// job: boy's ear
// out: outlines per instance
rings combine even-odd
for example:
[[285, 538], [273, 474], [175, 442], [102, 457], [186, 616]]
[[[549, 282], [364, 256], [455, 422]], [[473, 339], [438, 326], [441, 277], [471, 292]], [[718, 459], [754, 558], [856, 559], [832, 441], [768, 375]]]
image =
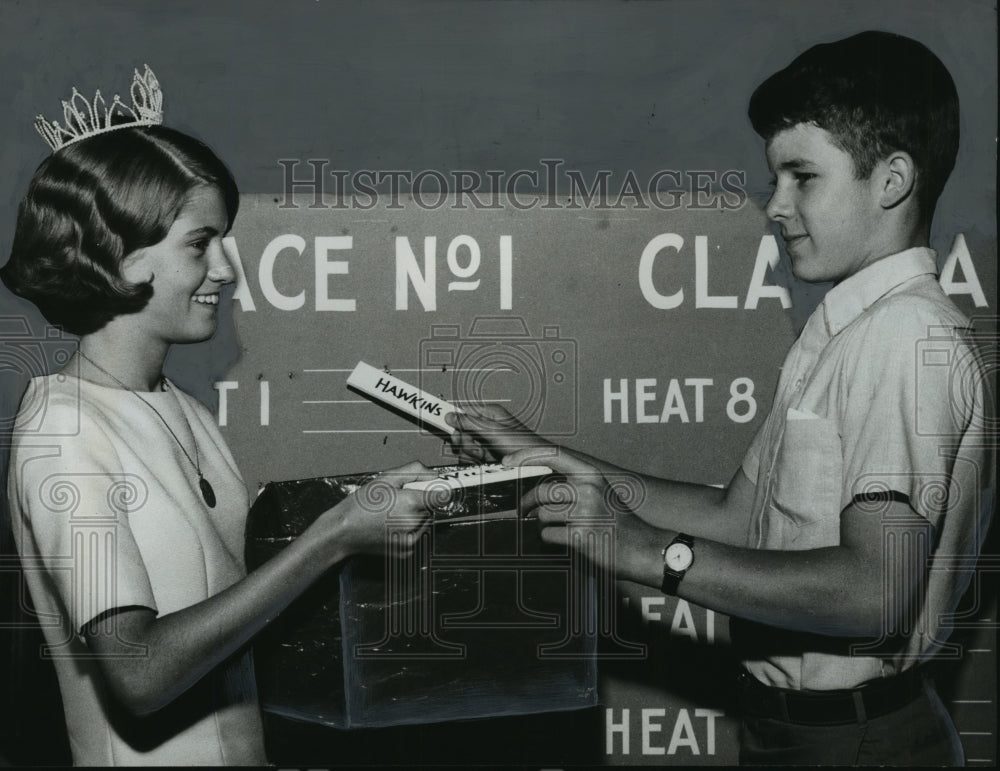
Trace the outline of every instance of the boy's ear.
[[883, 182], [880, 192], [880, 203], [883, 208], [893, 208], [910, 197], [914, 192], [916, 182], [917, 170], [912, 158], [909, 154], [903, 151], [894, 151], [881, 163]]

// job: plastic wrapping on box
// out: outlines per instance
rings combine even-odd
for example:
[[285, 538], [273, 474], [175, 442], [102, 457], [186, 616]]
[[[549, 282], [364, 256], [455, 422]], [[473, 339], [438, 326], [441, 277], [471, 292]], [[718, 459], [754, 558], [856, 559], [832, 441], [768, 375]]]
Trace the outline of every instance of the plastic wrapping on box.
[[[321, 578], [258, 637], [254, 647], [257, 674], [263, 708], [277, 714], [340, 728], [395, 725], [584, 708], [597, 703], [595, 637], [585, 632], [595, 626], [594, 582], [575, 568], [568, 552], [542, 544], [536, 520], [519, 518], [514, 509], [523, 481], [467, 489], [436, 510], [434, 525], [409, 559], [356, 558]], [[266, 486], [251, 509], [247, 524], [247, 566], [252, 571], [291, 541], [320, 514], [373, 477], [374, 473], [272, 483]]]

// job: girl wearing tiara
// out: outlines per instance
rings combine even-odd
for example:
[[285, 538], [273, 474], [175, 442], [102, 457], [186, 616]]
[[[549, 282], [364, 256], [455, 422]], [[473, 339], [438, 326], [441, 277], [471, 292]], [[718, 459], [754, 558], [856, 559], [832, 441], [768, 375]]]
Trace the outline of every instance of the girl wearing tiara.
[[[108, 113], [98, 93], [93, 109], [75, 92], [63, 127], [40, 120], [39, 130], [55, 150], [36, 171], [19, 211], [11, 258], [0, 274], [9, 289], [35, 303], [50, 322], [80, 337], [78, 350], [60, 373], [31, 380], [17, 416], [9, 472], [8, 495], [14, 531], [27, 582], [57, 672], [74, 763], [81, 765], [259, 765], [267, 763], [248, 641], [324, 571], [351, 554], [383, 552], [385, 513], [366, 512], [354, 495], [323, 514], [298, 539], [248, 577], [242, 557], [248, 492], [210, 412], [162, 376], [163, 363], [171, 344], [204, 341], [214, 334], [221, 287], [235, 279], [221, 242], [236, 217], [239, 194], [230, 172], [208, 147], [191, 137], [159, 125], [159, 87], [149, 69], [134, 82], [132, 110], [116, 99]], [[419, 517], [424, 505], [419, 492], [396, 490], [394, 511]], [[388, 476], [394, 486], [431, 475], [417, 463]]]

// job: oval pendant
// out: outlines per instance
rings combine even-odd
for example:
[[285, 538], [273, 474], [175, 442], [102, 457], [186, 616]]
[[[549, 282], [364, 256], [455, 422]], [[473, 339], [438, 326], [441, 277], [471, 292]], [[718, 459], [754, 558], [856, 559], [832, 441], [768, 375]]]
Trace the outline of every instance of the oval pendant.
[[203, 477], [199, 477], [199, 486], [203, 497], [206, 503], [210, 508], [214, 508], [216, 504], [216, 497], [213, 489], [209, 482]]

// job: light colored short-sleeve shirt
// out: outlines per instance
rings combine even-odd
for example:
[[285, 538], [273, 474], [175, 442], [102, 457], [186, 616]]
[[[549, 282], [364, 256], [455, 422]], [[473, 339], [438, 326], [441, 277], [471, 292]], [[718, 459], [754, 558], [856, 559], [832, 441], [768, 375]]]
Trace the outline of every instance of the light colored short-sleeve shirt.
[[[970, 579], [970, 563], [979, 552], [991, 511], [990, 499], [982, 497], [989, 473], [982, 366], [967, 330], [969, 323], [942, 291], [935, 274], [935, 254], [931, 249], [917, 248], [881, 259], [833, 287], [808, 321], [784, 362], [771, 412], [749, 447], [741, 467], [757, 489], [747, 546], [758, 549], [803, 550], [839, 545], [841, 514], [851, 503], [879, 517], [886, 494], [903, 496], [927, 524], [913, 553], [930, 565], [922, 581], [923, 599], [916, 617], [908, 613], [878, 641], [863, 641], [792, 632], [734, 621], [734, 638], [742, 645], [747, 669], [761, 681], [778, 687], [822, 690], [853, 687], [871, 679], [892, 675], [943, 649], [950, 631], [950, 617]], [[921, 569], [906, 562], [899, 539], [904, 529], [885, 518], [883, 528], [887, 581], [902, 581], [901, 571]]]
[[[114, 704], [80, 635], [82, 626], [110, 610], [141, 605], [161, 616], [186, 608], [226, 589], [245, 575], [243, 556], [244, 526], [249, 503], [246, 488], [209, 411], [169, 382], [165, 390], [137, 395], [59, 374], [30, 381], [16, 421], [8, 478], [8, 495], [14, 532], [33, 606], [57, 672], [74, 763], [78, 765], [260, 765], [266, 762], [250, 652], [234, 655], [165, 708], [145, 718], [130, 717]], [[161, 414], [214, 489], [218, 505], [208, 508], [199, 490], [197, 471], [152, 408]]]

